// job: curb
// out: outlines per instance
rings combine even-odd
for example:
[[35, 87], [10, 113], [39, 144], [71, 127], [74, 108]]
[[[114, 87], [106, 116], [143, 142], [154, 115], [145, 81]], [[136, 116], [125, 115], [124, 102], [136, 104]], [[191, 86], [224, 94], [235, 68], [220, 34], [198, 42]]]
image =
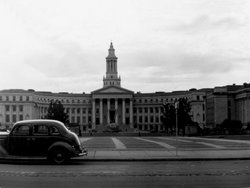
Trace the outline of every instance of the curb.
[[[221, 161], [240, 160], [250, 160], [250, 157], [232, 157], [228, 158], [224, 157], [217, 157], [211, 158], [213, 157], [207, 158], [200, 158], [192, 157], [194, 158], [182, 157], [179, 158], [108, 158], [88, 159], [81, 159], [73, 158], [69, 161], [72, 162], [117, 162], [143, 162], [150, 161], [154, 162], [161, 161], [167, 161], [171, 162], [178, 161]], [[14, 158], [0, 157], [0, 164], [9, 163], [19, 163], [19, 164], [23, 162], [26, 163], [39, 163], [37, 162], [44, 164], [42, 163], [50, 162], [45, 158]]]

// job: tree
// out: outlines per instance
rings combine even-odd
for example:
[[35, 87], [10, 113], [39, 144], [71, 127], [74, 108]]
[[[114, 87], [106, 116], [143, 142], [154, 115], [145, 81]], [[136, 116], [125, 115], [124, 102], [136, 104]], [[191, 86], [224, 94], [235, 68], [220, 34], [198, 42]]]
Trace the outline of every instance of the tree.
[[[185, 127], [188, 125], [194, 124], [190, 116], [191, 106], [189, 101], [185, 98], [181, 98], [179, 99], [178, 100], [178, 104], [179, 103], [177, 111], [178, 123], [178, 132], [181, 128], [182, 129], [184, 136], [185, 134]], [[174, 129], [176, 126], [176, 110], [174, 104], [170, 103], [168, 103], [163, 105], [164, 109], [164, 111], [161, 117], [161, 120], [163, 125], [167, 131], [170, 130], [172, 135]]]
[[190, 102], [185, 98], [181, 98], [177, 101], [179, 102], [178, 115], [178, 125], [179, 129], [182, 129], [183, 131], [184, 136], [185, 134], [185, 127], [189, 125], [192, 125], [194, 123], [191, 118], [190, 114], [191, 108]]
[[47, 114], [45, 117], [45, 119], [52, 119], [60, 121], [66, 124], [69, 122], [69, 117], [67, 113], [66, 114], [65, 109], [64, 107], [59, 100], [54, 100], [56, 101], [51, 100], [51, 102], [50, 102]]
[[176, 121], [175, 116], [176, 118], [175, 114], [175, 110], [174, 105], [168, 103], [164, 105], [163, 104], [164, 111], [161, 117], [161, 119], [162, 123], [165, 128], [165, 129], [168, 134], [170, 130], [171, 133], [172, 134], [174, 130], [173, 130], [175, 126], [176, 122], [175, 124]]

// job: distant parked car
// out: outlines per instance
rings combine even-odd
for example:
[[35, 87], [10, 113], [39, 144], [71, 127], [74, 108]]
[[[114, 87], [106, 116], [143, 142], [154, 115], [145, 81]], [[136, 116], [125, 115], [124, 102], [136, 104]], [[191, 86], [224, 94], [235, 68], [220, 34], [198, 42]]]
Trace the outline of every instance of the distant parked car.
[[54, 120], [46, 120], [43, 119], [39, 120], [26, 120], [15, 123], [12, 129], [9, 133], [7, 132], [1, 134], [2, 145], [5, 149], [9, 155], [28, 156], [46, 156], [51, 161], [56, 164], [62, 164], [69, 160], [70, 158], [75, 157], [87, 155], [87, 150], [82, 147], [79, 139], [77, 135], [66, 128], [66, 126], [61, 122]]

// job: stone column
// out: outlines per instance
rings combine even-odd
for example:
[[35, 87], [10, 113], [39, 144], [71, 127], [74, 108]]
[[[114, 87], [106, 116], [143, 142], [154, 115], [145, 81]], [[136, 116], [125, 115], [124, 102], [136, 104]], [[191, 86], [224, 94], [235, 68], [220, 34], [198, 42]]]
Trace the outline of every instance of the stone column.
[[125, 100], [123, 97], [122, 102], [122, 124], [125, 124]]
[[133, 102], [131, 98], [130, 101], [130, 128], [133, 128]]
[[104, 100], [100, 99], [100, 123], [102, 126], [103, 122], [103, 101]]
[[92, 128], [95, 129], [96, 127], [95, 125], [96, 121], [95, 123], [96, 118], [95, 115], [96, 111], [95, 106], [95, 99], [93, 99], [92, 104]]
[[142, 130], [145, 130], [145, 109], [146, 108], [142, 107], [142, 124], [143, 122]]
[[107, 123], [109, 126], [110, 122], [110, 99], [107, 99]]
[[118, 99], [115, 99], [115, 123], [118, 124]]

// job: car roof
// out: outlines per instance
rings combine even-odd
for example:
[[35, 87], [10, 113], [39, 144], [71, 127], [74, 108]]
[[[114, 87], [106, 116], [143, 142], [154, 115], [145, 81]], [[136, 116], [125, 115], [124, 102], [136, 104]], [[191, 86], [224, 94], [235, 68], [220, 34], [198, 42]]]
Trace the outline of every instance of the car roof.
[[55, 125], [57, 127], [64, 127], [66, 130], [66, 126], [61, 122], [56, 120], [46, 119], [34, 119], [30, 120], [24, 120], [16, 122], [13, 127], [14, 127], [20, 124], [34, 124], [32, 123], [40, 124], [47, 123]]

